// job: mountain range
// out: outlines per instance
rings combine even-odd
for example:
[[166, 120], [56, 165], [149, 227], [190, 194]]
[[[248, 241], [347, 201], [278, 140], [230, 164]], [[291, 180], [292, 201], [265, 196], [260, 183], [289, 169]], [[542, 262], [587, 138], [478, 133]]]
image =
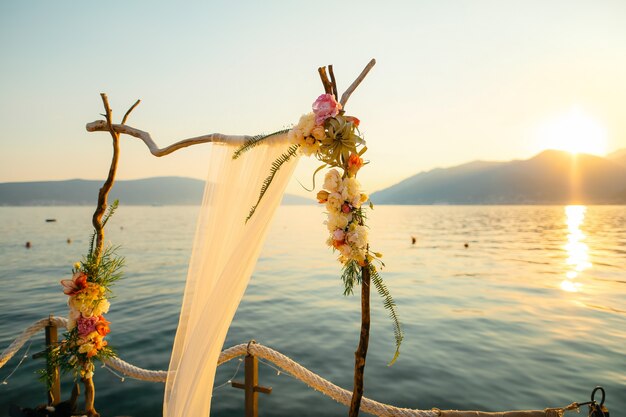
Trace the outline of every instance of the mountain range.
[[[0, 206], [36, 206], [59, 205], [96, 205], [98, 192], [104, 181], [94, 180], [71, 179], [73, 180], [55, 181], [25, 182], [0, 183]], [[109, 195], [109, 202], [119, 198], [121, 205], [201, 205], [205, 182], [197, 179], [178, 177], [155, 177], [145, 179], [116, 181]], [[286, 194], [283, 199], [283, 204], [309, 204], [310, 200], [303, 197]]]
[[[573, 155], [565, 151], [546, 150], [529, 159], [504, 162], [475, 161], [448, 168], [439, 168], [419, 173], [383, 190], [373, 193], [370, 199], [376, 204], [403, 204], [407, 205], [434, 204], [626, 204], [626, 148], [604, 157], [583, 154]], [[0, 206], [55, 205], [93, 205], [103, 181], [74, 179], [62, 181], [0, 183]], [[123, 205], [200, 205], [205, 181], [179, 177], [156, 177], [146, 179], [117, 181], [110, 195], [110, 200], [119, 199]], [[314, 199], [286, 194], [282, 204], [313, 204]]]
[[574, 155], [568, 152], [552, 150], [546, 150], [529, 159], [504, 162], [476, 161], [449, 168], [439, 168], [417, 174], [381, 191], [371, 194], [371, 200], [377, 204], [569, 204], [575, 203], [594, 204], [626, 204], [626, 148], [604, 157], [585, 154]]

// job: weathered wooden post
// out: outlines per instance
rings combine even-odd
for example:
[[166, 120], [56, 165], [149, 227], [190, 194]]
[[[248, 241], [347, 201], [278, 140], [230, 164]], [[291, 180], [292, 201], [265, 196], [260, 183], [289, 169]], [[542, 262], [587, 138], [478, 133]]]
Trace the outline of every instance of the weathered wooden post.
[[[48, 405], [55, 405], [59, 403], [61, 398], [60, 389], [60, 384], [59, 367], [52, 364], [48, 358], [47, 360], [46, 366], [49, 375], [52, 375], [52, 385], [48, 391], [47, 396]], [[47, 350], [57, 347], [58, 343], [58, 333], [56, 325], [52, 321], [52, 315], [50, 315], [48, 324], [45, 328], [45, 341]]]
[[258, 393], [271, 394], [273, 388], [269, 387], [258, 386], [258, 358], [249, 353], [248, 353], [244, 360], [245, 378], [244, 383], [233, 381], [231, 382], [231, 386], [235, 388], [244, 389], [245, 395], [245, 417], [258, 417]]

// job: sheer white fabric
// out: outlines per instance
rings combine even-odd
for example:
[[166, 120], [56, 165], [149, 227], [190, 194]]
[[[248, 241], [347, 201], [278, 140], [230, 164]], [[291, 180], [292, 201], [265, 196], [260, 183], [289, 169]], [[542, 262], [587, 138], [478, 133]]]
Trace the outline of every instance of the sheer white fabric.
[[249, 281], [276, 209], [280, 203], [287, 183], [295, 167], [297, 158], [293, 158], [279, 170], [253, 217], [245, 225], [245, 221], [250, 209], [257, 200], [262, 183], [268, 173], [272, 163], [280, 154], [286, 151], [285, 135], [281, 135], [268, 144], [259, 145], [236, 160], [232, 160], [232, 155], [237, 145], [214, 144], [209, 162], [209, 170], [202, 207], [199, 215], [193, 250], [189, 268], [181, 313], [169, 368], [165, 391], [163, 412], [165, 417], [209, 416], [216, 365], [230, 324]]

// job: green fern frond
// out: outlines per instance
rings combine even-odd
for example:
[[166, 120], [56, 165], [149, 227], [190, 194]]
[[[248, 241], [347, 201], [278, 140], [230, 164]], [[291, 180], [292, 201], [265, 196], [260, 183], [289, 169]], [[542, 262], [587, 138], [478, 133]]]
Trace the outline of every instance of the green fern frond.
[[295, 156], [300, 145], [291, 145], [286, 152], [279, 156], [272, 164], [269, 175], [267, 176], [262, 185], [259, 197], [257, 201], [251, 209], [245, 221], [247, 223], [249, 219], [253, 216], [260, 202], [264, 196], [279, 169], [287, 162], [293, 157]]
[[399, 317], [397, 311], [397, 307], [387, 287], [378, 273], [375, 266], [369, 263], [370, 274], [371, 280], [382, 298], [384, 307], [388, 312], [393, 323], [396, 348], [396, 351], [392, 360], [388, 365], [391, 366], [397, 359], [400, 353], [400, 346], [403, 340], [404, 336], [399, 320]]
[[284, 129], [265, 135], [257, 135], [248, 140], [236, 150], [233, 154], [232, 159], [236, 159], [240, 157], [244, 153], [255, 147], [265, 140], [273, 136], [289, 132], [290, 129]]
[[88, 259], [92, 257], [94, 249], [94, 246], [96, 235], [95, 229], [90, 236], [88, 254]]
[[107, 209], [102, 221], [102, 227], [104, 227], [108, 221], [115, 212], [117, 209], [119, 205], [119, 200], [116, 199]]
[[344, 284], [344, 296], [353, 295], [353, 290], [355, 285], [361, 285], [361, 268], [357, 261], [352, 260], [347, 262], [343, 268], [341, 278]]

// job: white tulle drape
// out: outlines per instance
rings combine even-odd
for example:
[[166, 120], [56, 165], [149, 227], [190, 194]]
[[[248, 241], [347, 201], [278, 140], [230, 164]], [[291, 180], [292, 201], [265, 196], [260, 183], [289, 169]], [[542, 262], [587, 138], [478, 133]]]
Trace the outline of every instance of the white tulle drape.
[[246, 225], [245, 220], [250, 209], [257, 200], [262, 183], [268, 173], [273, 161], [288, 148], [283, 134], [269, 143], [258, 146], [236, 160], [231, 160], [235, 145], [214, 144], [209, 162], [209, 170], [202, 207], [199, 215], [193, 250], [188, 273], [182, 308], [169, 368], [165, 391], [163, 412], [165, 417], [204, 417], [209, 415], [217, 360], [225, 339], [230, 324], [246, 288], [260, 252], [273, 216], [282, 198], [284, 190], [296, 164], [297, 157], [282, 166], [254, 215]]

